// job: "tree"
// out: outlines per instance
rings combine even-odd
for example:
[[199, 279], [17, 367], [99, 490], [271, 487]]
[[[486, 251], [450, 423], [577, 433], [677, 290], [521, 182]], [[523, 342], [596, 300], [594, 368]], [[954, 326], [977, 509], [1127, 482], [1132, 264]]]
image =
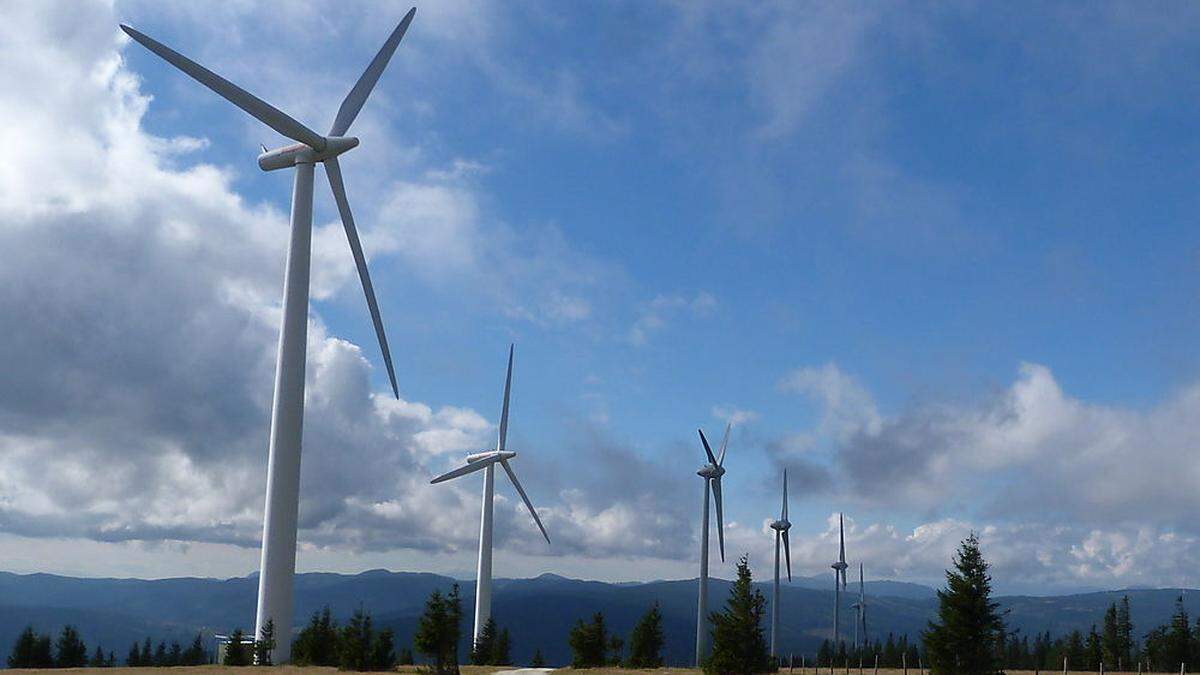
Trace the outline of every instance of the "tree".
[[773, 670], [768, 645], [763, 632], [761, 623], [766, 611], [766, 600], [761, 591], [753, 588], [747, 555], [742, 555], [737, 564], [737, 578], [731, 588], [724, 611], [710, 613], [712, 627], [712, 651], [704, 665], [705, 673], [759, 673]]
[[658, 668], [663, 665], [662, 650], [664, 643], [664, 637], [662, 627], [662, 615], [657, 601], [641, 618], [634, 628], [630, 636], [630, 651], [627, 663], [630, 668]]
[[414, 645], [417, 650], [433, 659], [435, 675], [458, 674], [458, 665], [457, 650], [460, 637], [461, 603], [458, 586], [456, 583], [449, 594], [443, 595], [440, 590], [433, 591], [426, 603], [425, 610], [420, 619], [414, 639]]
[[101, 647], [98, 644], [91, 658], [88, 663], [88, 667], [106, 667], [107, 663], [105, 655]]
[[545, 660], [541, 649], [539, 647], [535, 652], [530, 664], [531, 668], [541, 668], [545, 667]]
[[1117, 603], [1110, 604], [1104, 616], [1101, 639], [1102, 655], [1103, 661], [1109, 669], [1114, 669], [1122, 652], [1121, 636], [1119, 624]]
[[177, 641], [173, 641], [167, 655], [167, 666], [176, 666], [183, 665], [182, 660], [183, 651], [180, 645]]
[[[390, 671], [394, 669], [397, 660], [394, 645], [394, 632], [390, 629], [385, 629], [373, 638], [370, 661], [371, 670], [378, 671]], [[411, 663], [411, 653], [409, 659]]]
[[162, 667], [167, 666], [168, 655], [165, 641], [160, 641], [155, 651], [153, 663], [155, 667]]
[[79, 668], [87, 665], [87, 649], [80, 637], [76, 628], [71, 625], [65, 625], [56, 642], [56, 652], [55, 665], [60, 668]]
[[131, 667], [140, 667], [141, 665], [139, 646], [136, 640], [131, 646], [126, 658], [126, 666]]
[[338, 651], [339, 629], [331, 614], [330, 608], [327, 604], [320, 613], [314, 612], [308, 625], [302, 630], [293, 644], [292, 658], [297, 664], [317, 666], [338, 666]]
[[153, 660], [151, 638], [147, 636], [143, 642], [139, 658], [139, 665], [145, 667], [149, 667], [153, 665]]
[[397, 659], [397, 665], [411, 665], [414, 663], [414, 659], [412, 651], [410, 648], [405, 647], [400, 649]]
[[474, 642], [471, 653], [471, 660], [474, 665], [488, 665], [493, 664], [492, 658], [494, 653], [497, 629], [496, 623], [494, 617], [489, 617]]
[[1129, 598], [1125, 595], [1118, 606], [1117, 611], [1118, 642], [1119, 650], [1118, 654], [1121, 665], [1130, 665], [1133, 661], [1134, 640]]
[[569, 645], [572, 651], [572, 667], [577, 669], [607, 666], [607, 653], [609, 645], [609, 637], [602, 612], [597, 612], [593, 616], [591, 621], [585, 623], [582, 619], [578, 620], [570, 632], [568, 638]]
[[207, 661], [207, 655], [203, 645], [202, 635], [198, 633], [189, 648], [183, 652], [181, 659], [181, 664], [189, 666], [204, 665]]
[[230, 666], [245, 666], [250, 665], [250, 654], [243, 642], [245, 638], [245, 634], [243, 630], [239, 628], [231, 632], [226, 646], [223, 665]]
[[369, 670], [373, 632], [371, 617], [360, 608], [353, 615], [348, 623], [342, 630], [339, 646], [339, 669], [345, 670], [364, 671]]
[[48, 668], [54, 665], [51, 650], [50, 636], [37, 634], [31, 626], [27, 626], [19, 635], [7, 660], [8, 666], [12, 668]]
[[273, 618], [268, 618], [267, 622], [261, 627], [259, 634], [254, 643], [254, 664], [261, 666], [268, 666], [272, 665], [272, 654], [276, 646], [275, 631]]
[[991, 579], [976, 536], [973, 532], [961, 544], [953, 562], [955, 569], [946, 571], [947, 588], [938, 592], [939, 607], [937, 622], [931, 622], [923, 637], [932, 675], [955, 673], [962, 675], [989, 675], [999, 672], [995, 647], [1003, 622], [991, 597]]
[[1172, 669], [1179, 664], [1191, 662], [1191, 639], [1189, 618], [1186, 609], [1184, 608], [1182, 596], [1177, 599], [1175, 615], [1173, 615], [1165, 636], [1163, 665]]
[[511, 656], [511, 638], [509, 629], [506, 627], [501, 630], [496, 639], [491, 660], [491, 665], [511, 665], [512, 661]]

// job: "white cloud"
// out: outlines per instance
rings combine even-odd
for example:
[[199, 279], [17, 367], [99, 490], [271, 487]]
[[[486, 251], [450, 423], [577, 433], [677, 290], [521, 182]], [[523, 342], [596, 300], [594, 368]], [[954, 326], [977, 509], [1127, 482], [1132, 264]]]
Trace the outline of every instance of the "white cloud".
[[714, 295], [706, 291], [700, 291], [691, 297], [679, 294], [659, 294], [638, 309], [639, 316], [630, 329], [626, 339], [635, 346], [644, 346], [652, 335], [665, 329], [671, 320], [681, 316], [689, 316], [694, 319], [710, 317], [717, 309], [719, 303]]

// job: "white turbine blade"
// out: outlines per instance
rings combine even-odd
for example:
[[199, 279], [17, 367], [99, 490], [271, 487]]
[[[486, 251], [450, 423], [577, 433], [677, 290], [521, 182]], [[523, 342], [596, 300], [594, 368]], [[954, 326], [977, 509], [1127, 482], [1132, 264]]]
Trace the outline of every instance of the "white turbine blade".
[[430, 481], [433, 484], [439, 483], [471, 473], [482, 469], [496, 462], [498, 458], [490, 458], [467, 464], [436, 477]]
[[698, 432], [710, 464], [716, 465], [716, 459], [702, 430], [698, 428]]
[[792, 579], [790, 567], [790, 550], [789, 535], [787, 530], [782, 530], [781, 534], [783, 542], [788, 578], [790, 583]]
[[728, 422], [727, 426], [717, 459], [717, 465], [722, 467], [726, 452], [732, 424]]
[[391, 356], [375, 294], [369, 274], [365, 257], [346, 195], [339, 164], [336, 158], [332, 157], [324, 162], [327, 175], [340, 214], [351, 251], [357, 270], [380, 347], [393, 393], [398, 401], [398, 389]]
[[412, 7], [394, 30], [341, 104], [329, 135], [334, 136], [344, 136], [359, 113], [404, 35], [416, 12], [416, 8]]
[[510, 345], [510, 349], [503, 397], [502, 412], [499, 429], [497, 450], [502, 451], [506, 450], [506, 440], [508, 423], [510, 396], [513, 364], [514, 345]]
[[[839, 513], [839, 530], [840, 552], [839, 562], [845, 563], [845, 553], [844, 530], [844, 519], [843, 514]], [[844, 570], [843, 575], [844, 577]]]
[[500, 464], [504, 469], [513, 485], [519, 494], [547, 542], [549, 545], [550, 539], [536, 511], [507, 460], [500, 460]]
[[723, 535], [723, 507], [720, 477], [711, 480], [712, 490], [714, 496], [719, 544], [719, 548], [722, 561], [725, 561]]
[[284, 136], [305, 144], [319, 151], [325, 149], [326, 143], [323, 137], [283, 112], [181, 54], [125, 24], [119, 26], [128, 35], [151, 51]]
[[783, 477], [783, 493], [782, 500], [781, 519], [786, 521], [788, 514], [788, 505], [787, 470], [784, 468]]

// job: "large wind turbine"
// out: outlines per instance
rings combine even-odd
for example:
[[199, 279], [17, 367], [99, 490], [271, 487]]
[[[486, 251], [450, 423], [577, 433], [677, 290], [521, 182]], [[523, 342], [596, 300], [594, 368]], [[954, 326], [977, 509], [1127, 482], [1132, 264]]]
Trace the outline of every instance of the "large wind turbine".
[[704, 480], [701, 537], [701, 546], [695, 660], [698, 668], [702, 662], [707, 635], [707, 600], [709, 537], [709, 489], [715, 502], [720, 555], [724, 563], [723, 528], [723, 508], [721, 486], [721, 478], [726, 472], [723, 465], [731, 428], [729, 422], [720, 448], [719, 455], [715, 456], [702, 430], [698, 430], [708, 461], [697, 472]]
[[435, 484], [478, 471], [484, 470], [484, 480], [478, 562], [473, 644], [477, 643], [484, 627], [490, 617], [492, 574], [493, 508], [495, 464], [502, 467], [526, 506], [547, 542], [551, 543], [548, 535], [536, 511], [508, 461], [516, 457], [518, 453], [507, 450], [506, 443], [513, 362], [513, 347], [510, 346], [497, 444], [495, 450], [482, 451], [468, 456], [464, 465], [430, 480]]
[[785, 556], [788, 580], [791, 581], [790, 560], [790, 548], [788, 531], [791, 525], [788, 519], [788, 505], [787, 474], [785, 468], [783, 475], [782, 507], [779, 519], [771, 523], [770, 527], [775, 530], [774, 580], [771, 624], [771, 656], [776, 658], [779, 628], [780, 602], [780, 552], [781, 542]]
[[840, 643], [840, 622], [839, 618], [840, 606], [840, 594], [846, 587], [846, 570], [848, 566], [845, 560], [844, 525], [843, 514], [839, 513], [839, 559], [831, 565], [835, 573], [834, 638], [833, 650], [835, 654], [838, 652]]
[[[858, 649], [860, 645], [859, 632], [860, 625], [862, 630], [862, 646], [866, 646], [868, 642], [866, 627], [866, 614], [865, 587], [863, 565], [860, 561], [860, 589], [858, 601], [851, 607], [857, 611], [857, 617], [855, 629], [855, 648]], [[860, 663], [861, 661], [861, 651], [860, 653]]]
[[323, 163], [341, 217], [382, 352], [393, 394], [399, 398], [391, 357], [365, 259], [347, 199], [337, 156], [359, 145], [359, 139], [345, 135], [367, 99], [413, 19], [415, 7], [406, 14], [342, 102], [330, 131], [324, 136], [248, 92], [161, 43], [122, 23], [121, 29], [140, 44], [268, 126], [297, 143], [259, 154], [258, 165], [265, 171], [295, 167], [290, 240], [285, 270], [283, 307], [272, 410], [262, 550], [255, 635], [271, 620], [280, 637], [272, 656], [275, 663], [287, 662], [290, 654], [302, 431], [304, 401], [314, 166]]

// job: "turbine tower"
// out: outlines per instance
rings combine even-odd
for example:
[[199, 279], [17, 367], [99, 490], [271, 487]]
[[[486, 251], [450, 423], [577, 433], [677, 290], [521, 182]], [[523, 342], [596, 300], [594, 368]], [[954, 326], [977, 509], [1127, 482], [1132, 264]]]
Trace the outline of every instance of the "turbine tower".
[[839, 540], [840, 546], [839, 559], [830, 566], [835, 572], [835, 578], [834, 631], [834, 639], [833, 648], [835, 655], [838, 651], [840, 642], [840, 622], [839, 618], [840, 606], [840, 594], [846, 587], [846, 570], [848, 566], [845, 560], [844, 525], [843, 514], [839, 513]]
[[780, 604], [780, 547], [782, 542], [786, 563], [788, 581], [791, 582], [790, 559], [790, 548], [788, 531], [791, 525], [788, 519], [788, 505], [787, 474], [785, 468], [783, 475], [782, 507], [779, 519], [769, 524], [775, 531], [774, 582], [772, 607], [771, 628], [771, 656], [776, 657], [777, 653], [779, 626]]
[[726, 472], [723, 465], [731, 428], [731, 422], [726, 429], [719, 453], [715, 456], [702, 430], [698, 430], [708, 461], [696, 473], [704, 479], [701, 533], [701, 545], [697, 623], [695, 659], [698, 668], [702, 662], [707, 635], [707, 600], [709, 537], [708, 531], [709, 517], [709, 489], [715, 502], [720, 555], [724, 563], [723, 528], [723, 508], [721, 486], [721, 478]]
[[360, 144], [357, 138], [345, 135], [367, 99], [413, 19], [415, 7], [406, 14], [342, 102], [330, 131], [324, 136], [178, 52], [124, 24], [120, 26], [126, 34], [158, 56], [295, 143], [259, 154], [258, 163], [262, 171], [295, 168], [290, 239], [285, 270], [281, 326], [273, 397], [255, 637], [270, 620], [280, 638], [272, 656], [275, 663], [287, 662], [290, 652], [305, 381], [314, 170], [315, 163], [323, 163], [340, 215], [382, 352], [393, 394], [398, 398], [398, 388], [382, 322], [356, 227], [351, 213], [337, 157]]
[[[857, 617], [855, 629], [855, 648], [858, 649], [860, 644], [859, 633], [860, 625], [862, 632], [862, 639], [861, 644], [865, 647], [868, 642], [866, 627], [866, 616], [865, 585], [864, 578], [863, 565], [860, 561], [860, 591], [858, 601], [851, 607], [857, 611]], [[861, 652], [860, 654], [860, 663], [861, 661]]]
[[472, 454], [466, 458], [466, 464], [432, 479], [431, 483], [435, 484], [478, 471], [484, 470], [484, 480], [477, 574], [477, 581], [473, 638], [472, 644], [476, 644], [486, 623], [490, 617], [492, 576], [494, 475], [496, 463], [502, 467], [532, 516], [546, 541], [550, 543], [548, 535], [537, 513], [509, 463], [518, 453], [507, 450], [506, 442], [513, 363], [513, 347], [510, 345], [497, 444], [495, 449]]

